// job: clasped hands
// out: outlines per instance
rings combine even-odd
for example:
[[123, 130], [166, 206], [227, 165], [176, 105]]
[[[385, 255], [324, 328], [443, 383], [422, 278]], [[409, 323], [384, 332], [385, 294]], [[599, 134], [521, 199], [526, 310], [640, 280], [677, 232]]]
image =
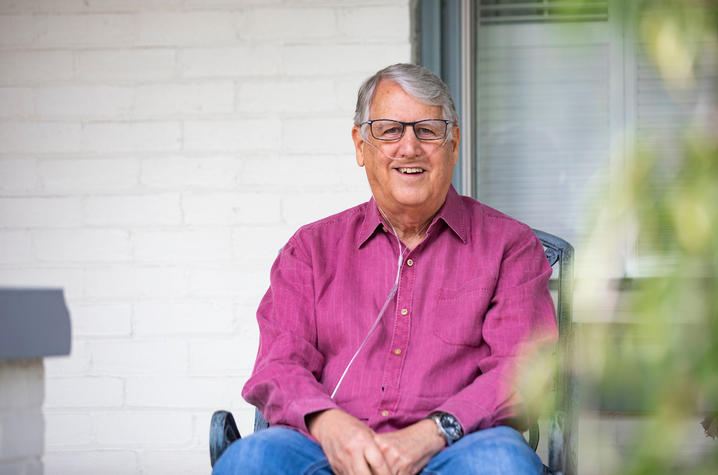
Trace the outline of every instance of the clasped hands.
[[307, 416], [307, 426], [311, 434], [320, 444], [335, 474], [386, 475], [412, 475], [418, 473], [445, 445], [445, 440], [438, 432], [435, 422], [428, 419], [422, 420], [403, 429], [393, 432], [378, 434], [358, 419], [339, 409], [330, 409]]

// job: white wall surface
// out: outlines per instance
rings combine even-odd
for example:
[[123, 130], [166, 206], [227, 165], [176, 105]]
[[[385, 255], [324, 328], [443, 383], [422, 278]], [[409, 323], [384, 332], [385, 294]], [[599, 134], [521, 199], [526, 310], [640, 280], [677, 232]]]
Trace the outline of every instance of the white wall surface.
[[279, 248], [299, 225], [369, 199], [364, 173], [354, 162], [350, 130], [356, 90], [361, 81], [382, 66], [411, 59], [410, 0], [304, 1], [272, 0], [0, 0], [0, 285], [64, 287], [73, 323], [72, 356], [46, 360], [45, 474], [209, 473], [208, 426], [213, 409], [233, 409], [243, 433], [251, 432], [251, 411], [239, 394], [253, 363], [258, 339], [254, 311], [267, 286], [270, 265]]
[[44, 368], [42, 359], [22, 359], [18, 360], [0, 360], [0, 475], [37, 475], [42, 473], [42, 460], [44, 441], [44, 425], [42, 411], [44, 392]]

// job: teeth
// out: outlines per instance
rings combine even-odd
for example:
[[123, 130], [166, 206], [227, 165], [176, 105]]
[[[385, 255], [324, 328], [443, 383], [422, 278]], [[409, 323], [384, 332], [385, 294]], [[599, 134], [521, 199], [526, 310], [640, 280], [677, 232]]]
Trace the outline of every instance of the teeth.
[[399, 168], [399, 171], [403, 173], [411, 174], [416, 173], [420, 173], [424, 171], [420, 168]]

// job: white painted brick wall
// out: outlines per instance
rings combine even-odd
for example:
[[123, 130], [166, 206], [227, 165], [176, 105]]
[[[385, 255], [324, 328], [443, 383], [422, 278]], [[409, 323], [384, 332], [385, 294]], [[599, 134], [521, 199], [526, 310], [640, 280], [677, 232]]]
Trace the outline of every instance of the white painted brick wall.
[[[213, 409], [232, 409], [244, 433], [251, 432], [253, 411], [241, 398], [241, 388], [251, 369], [259, 341], [254, 312], [267, 287], [270, 266], [279, 249], [300, 225], [369, 199], [364, 171], [355, 165], [350, 131], [356, 92], [361, 81], [381, 66], [411, 59], [410, 0], [43, 0], [0, 0], [0, 285], [64, 286], [73, 322], [72, 356], [45, 360], [46, 387], [44, 472], [50, 474], [209, 473], [208, 426]], [[0, 465], [0, 473], [41, 473], [44, 467], [38, 459], [28, 468]]]

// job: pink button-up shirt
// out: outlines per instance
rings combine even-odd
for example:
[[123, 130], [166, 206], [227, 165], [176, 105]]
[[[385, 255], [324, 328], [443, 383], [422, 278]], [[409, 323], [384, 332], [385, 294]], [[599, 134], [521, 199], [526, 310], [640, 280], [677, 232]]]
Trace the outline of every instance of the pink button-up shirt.
[[526, 343], [553, 343], [557, 333], [554, 309], [547, 285], [551, 270], [540, 242], [529, 227], [470, 198], [458, 195], [452, 187], [419, 246], [404, 254], [397, 291], [380, 322], [350, 368], [334, 399], [329, 396], [379, 313], [396, 278], [399, 249], [396, 237], [386, 230], [374, 200], [300, 228], [283, 248], [271, 269], [271, 285], [257, 311], [261, 339], [254, 371], [243, 390], [244, 399], [258, 407], [270, 424], [293, 427], [306, 434], [305, 415], [322, 409], [339, 408], [357, 417], [378, 433], [403, 428], [440, 409], [458, 418], [466, 433], [498, 425], [519, 414], [514, 379]]

